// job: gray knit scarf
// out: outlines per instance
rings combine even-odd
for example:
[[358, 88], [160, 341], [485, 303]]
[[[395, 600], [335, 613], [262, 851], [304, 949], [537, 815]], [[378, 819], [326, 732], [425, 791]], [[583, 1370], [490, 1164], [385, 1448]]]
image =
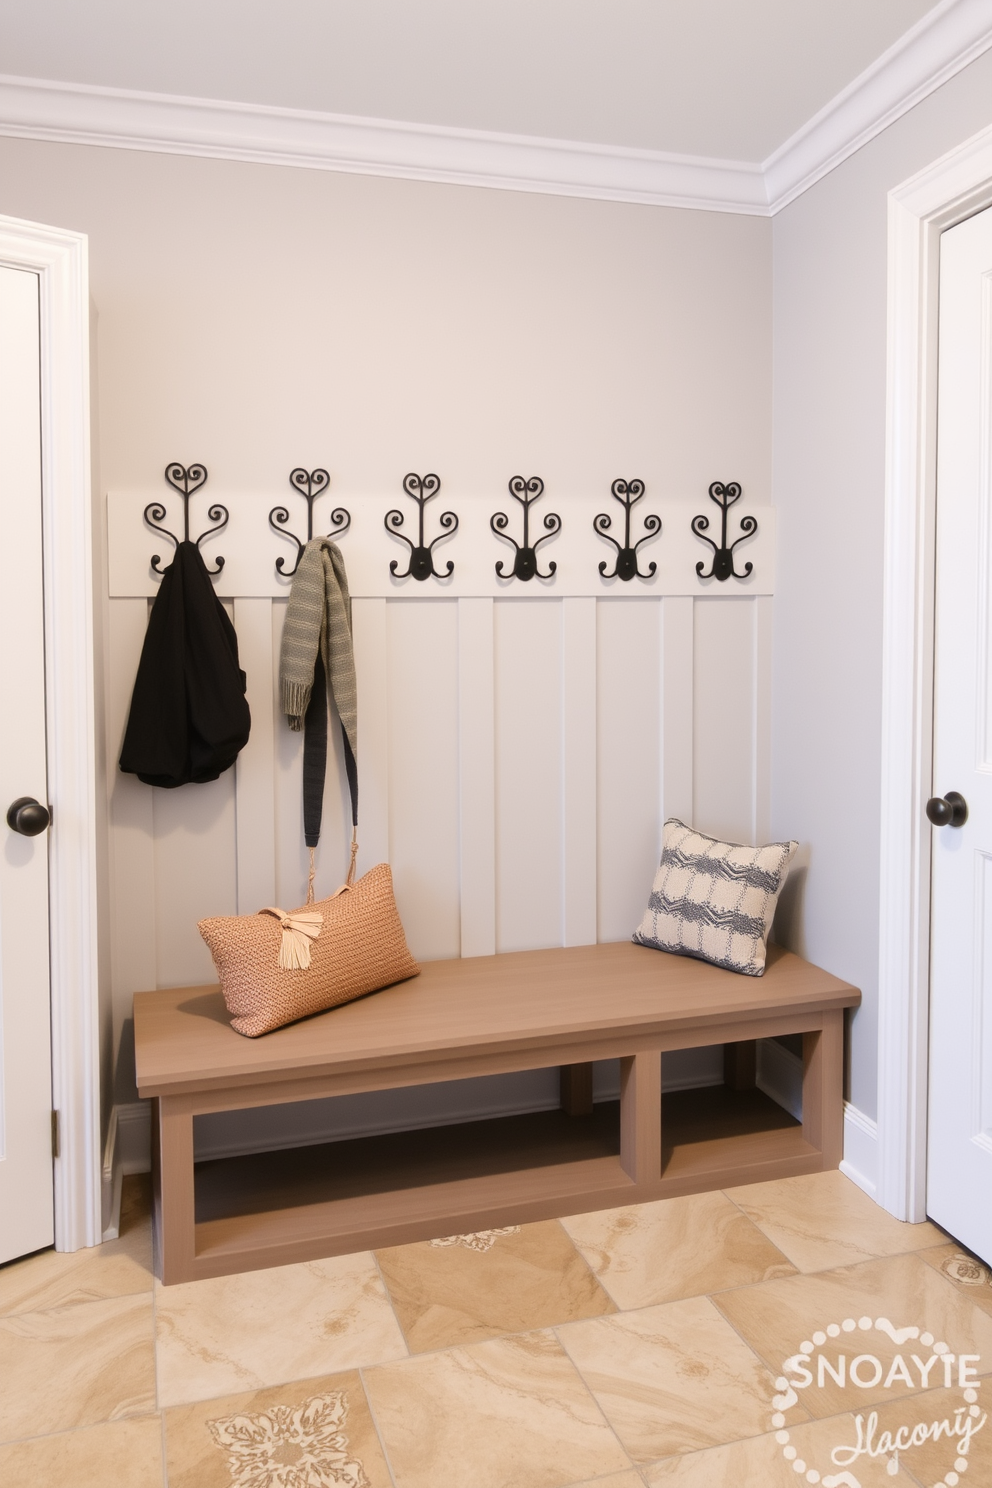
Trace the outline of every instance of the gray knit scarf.
[[[353, 811], [353, 824], [357, 826], [357, 691], [353, 649], [350, 599], [344, 561], [338, 546], [325, 537], [307, 542], [293, 580], [282, 640], [280, 660], [280, 701], [292, 730], [306, 729], [304, 752], [304, 824], [307, 845], [313, 850], [319, 838], [326, 755], [327, 694], [332, 698], [341, 724]], [[356, 844], [353, 839], [352, 864], [349, 880], [353, 877]]]

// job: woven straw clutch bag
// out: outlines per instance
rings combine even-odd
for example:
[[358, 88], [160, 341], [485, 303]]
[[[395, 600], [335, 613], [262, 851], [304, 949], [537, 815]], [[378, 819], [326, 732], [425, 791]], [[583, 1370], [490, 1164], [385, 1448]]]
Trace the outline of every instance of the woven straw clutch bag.
[[253, 1038], [291, 1022], [357, 998], [418, 974], [420, 969], [409, 952], [394, 897], [390, 865], [382, 863], [330, 897], [288, 913], [273, 907], [254, 915], [209, 918], [197, 925], [211, 952], [234, 1030]]

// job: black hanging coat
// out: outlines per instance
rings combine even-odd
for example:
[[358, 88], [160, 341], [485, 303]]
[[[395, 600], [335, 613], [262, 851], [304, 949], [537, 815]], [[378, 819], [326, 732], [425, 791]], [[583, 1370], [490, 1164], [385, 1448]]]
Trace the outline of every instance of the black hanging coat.
[[120, 760], [120, 770], [136, 774], [144, 783], [169, 788], [214, 780], [231, 766], [249, 738], [250, 714], [246, 698], [246, 674], [240, 669], [236, 632], [216, 594], [197, 546], [186, 540], [178, 545], [173, 563], [165, 571], [160, 589], [153, 605], [139, 663]]

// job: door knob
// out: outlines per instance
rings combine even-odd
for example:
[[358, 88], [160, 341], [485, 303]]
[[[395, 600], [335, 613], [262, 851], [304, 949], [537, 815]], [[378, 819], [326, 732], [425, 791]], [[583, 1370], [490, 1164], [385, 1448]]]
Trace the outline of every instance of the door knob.
[[948, 791], [944, 797], [935, 796], [928, 801], [925, 808], [927, 817], [933, 825], [940, 827], [949, 825], [956, 828], [962, 827], [968, 819], [968, 807], [963, 795], [954, 791]]
[[26, 836], [36, 836], [43, 832], [51, 825], [51, 811], [32, 797], [21, 797], [12, 802], [6, 816], [7, 823], [11, 830]]

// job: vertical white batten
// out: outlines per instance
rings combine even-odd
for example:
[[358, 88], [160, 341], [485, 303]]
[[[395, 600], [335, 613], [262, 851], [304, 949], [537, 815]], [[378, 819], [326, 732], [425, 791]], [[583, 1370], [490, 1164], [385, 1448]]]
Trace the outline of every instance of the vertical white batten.
[[246, 915], [276, 902], [275, 871], [275, 763], [272, 600], [265, 598], [239, 598], [234, 601], [234, 625], [237, 632], [240, 664], [247, 676], [247, 697], [251, 715], [251, 729], [248, 743], [237, 758], [236, 767], [237, 911]]
[[563, 891], [562, 940], [565, 946], [591, 944], [597, 940], [597, 777], [597, 602], [594, 598], [564, 598], [562, 602], [562, 887]]
[[693, 818], [694, 616], [694, 600], [690, 597], [665, 597], [662, 601], [662, 820], [673, 815], [691, 824]]
[[754, 599], [753, 726], [754, 795], [753, 800], [753, 843], [758, 844], [766, 842], [770, 835], [771, 749], [771, 669], [773, 602], [769, 596], [759, 596]]
[[130, 707], [132, 689], [147, 628], [149, 601], [142, 599], [113, 600], [109, 603], [107, 665], [107, 772], [110, 818], [110, 919], [112, 943], [111, 976], [115, 1005], [128, 1004], [133, 993], [156, 988], [157, 940], [153, 790], [132, 775], [120, 772], [118, 762]]
[[383, 599], [356, 599], [352, 604], [358, 699], [359, 854], [358, 867], [360, 873], [377, 863], [390, 860], [389, 827], [388, 684], [386, 610], [387, 601]]
[[458, 599], [458, 705], [461, 956], [477, 956], [496, 953], [494, 667], [494, 623], [491, 597]]

